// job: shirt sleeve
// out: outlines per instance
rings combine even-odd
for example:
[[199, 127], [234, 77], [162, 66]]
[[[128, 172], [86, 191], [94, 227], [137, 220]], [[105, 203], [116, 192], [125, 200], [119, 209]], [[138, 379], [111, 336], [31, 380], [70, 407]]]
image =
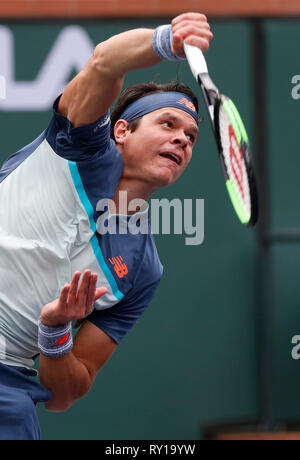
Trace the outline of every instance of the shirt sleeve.
[[97, 156], [101, 156], [108, 150], [111, 145], [110, 132], [110, 112], [108, 112], [93, 123], [73, 128], [69, 120], [57, 111], [58, 104], [61, 96], [59, 96], [54, 103], [53, 108], [53, 115], [50, 123], [46, 131], [46, 138], [53, 149], [55, 153], [67, 160], [79, 162], [88, 160]]
[[160, 278], [159, 280], [150, 284], [143, 289], [131, 295], [127, 295], [121, 302], [110, 308], [102, 310], [95, 310], [86, 318], [102, 330], [114, 340], [118, 344], [131, 329], [141, 316], [149, 305], [153, 298], [160, 281]]

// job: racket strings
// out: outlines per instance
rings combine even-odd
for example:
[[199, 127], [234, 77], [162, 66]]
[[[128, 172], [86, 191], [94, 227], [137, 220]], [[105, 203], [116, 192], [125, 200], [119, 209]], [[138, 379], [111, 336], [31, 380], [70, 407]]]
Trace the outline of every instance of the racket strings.
[[236, 116], [235, 112], [231, 106], [232, 102], [227, 99], [220, 104], [219, 113], [219, 125], [220, 139], [223, 153], [224, 163], [228, 174], [228, 178], [226, 185], [235, 208], [241, 220], [246, 223], [251, 219], [251, 201], [250, 190], [247, 171], [241, 146], [241, 144], [244, 139], [244, 127], [240, 125], [240, 118]]

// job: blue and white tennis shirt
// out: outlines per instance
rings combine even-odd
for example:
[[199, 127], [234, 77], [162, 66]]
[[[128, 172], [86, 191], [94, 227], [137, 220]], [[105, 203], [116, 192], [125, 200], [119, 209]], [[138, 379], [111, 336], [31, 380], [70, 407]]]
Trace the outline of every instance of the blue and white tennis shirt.
[[39, 353], [37, 348], [38, 322], [43, 306], [57, 298], [62, 287], [70, 281], [75, 271], [89, 269], [98, 274], [98, 286], [106, 286], [109, 292], [95, 303], [95, 307], [89, 319], [118, 343], [131, 328], [152, 300], [162, 275], [162, 269], [150, 227], [148, 234], [99, 234], [96, 227], [100, 212], [96, 210], [99, 200], [113, 197], [123, 170], [123, 159], [115, 144], [110, 138], [110, 120], [108, 114], [91, 124], [73, 128], [68, 120], [56, 111], [58, 98], [54, 105], [54, 113], [49, 126], [35, 141], [10, 157], [0, 171], [0, 362], [9, 365], [33, 367], [33, 357]]

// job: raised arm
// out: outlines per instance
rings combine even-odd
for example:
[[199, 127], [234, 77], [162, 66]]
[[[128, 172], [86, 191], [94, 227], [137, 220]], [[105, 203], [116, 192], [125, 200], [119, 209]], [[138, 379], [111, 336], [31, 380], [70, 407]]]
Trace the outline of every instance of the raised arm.
[[[126, 73], [132, 70], [150, 67], [156, 64], [161, 60], [154, 50], [152, 44], [154, 29], [135, 29], [117, 35], [97, 45], [92, 56], [83, 70], [70, 82], [62, 96], [58, 108], [59, 112], [68, 118], [74, 127], [94, 122], [99, 118], [104, 115], [120, 94]], [[184, 56], [183, 42], [185, 38], [189, 43], [200, 47], [202, 51], [206, 51], [212, 36], [206, 17], [198, 13], [187, 13], [179, 16], [173, 20], [172, 25], [173, 38], [172, 43], [172, 52], [178, 56]]]

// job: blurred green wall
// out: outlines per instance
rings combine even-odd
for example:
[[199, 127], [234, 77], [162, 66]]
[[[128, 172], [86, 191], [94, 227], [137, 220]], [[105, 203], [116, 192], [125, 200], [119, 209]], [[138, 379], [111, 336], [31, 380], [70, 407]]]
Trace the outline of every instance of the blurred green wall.
[[[165, 268], [164, 276], [153, 303], [98, 376], [90, 393], [65, 413], [53, 414], [39, 408], [43, 439], [162, 439], [201, 439], [206, 423], [257, 417], [259, 413], [258, 333], [257, 248], [255, 231], [241, 226], [233, 212], [225, 191], [223, 178], [209, 124], [200, 98], [201, 111], [205, 116], [191, 164], [185, 174], [175, 185], [156, 194], [155, 198], [203, 198], [205, 202], [205, 239], [201, 246], [186, 246], [184, 235], [157, 235], [156, 240], [161, 260]], [[300, 102], [293, 101], [290, 96], [292, 75], [300, 73], [292, 43], [299, 43], [299, 23], [291, 25], [271, 21], [266, 24], [268, 40], [268, 104], [270, 119], [271, 160], [270, 169], [274, 194], [273, 215], [277, 225], [294, 224], [299, 220], [291, 203], [297, 196], [297, 170], [300, 165], [298, 153], [299, 131], [296, 126]], [[215, 38], [207, 55], [210, 72], [216, 84], [237, 102], [256, 150], [253, 129], [254, 108], [251, 25], [248, 21], [213, 21], [212, 26]], [[299, 409], [282, 395], [282, 388], [287, 391], [297, 372], [293, 396], [300, 402], [296, 390], [300, 377], [298, 364], [290, 358], [290, 337], [300, 331], [297, 289], [297, 248], [274, 248], [275, 259], [276, 293], [275, 311], [276, 335], [281, 347], [276, 356], [276, 379], [281, 388], [274, 386], [274, 403], [279, 416], [298, 416]], [[6, 24], [13, 33], [15, 41], [16, 81], [35, 79], [58, 34], [67, 23]], [[2, 112], [0, 104], [1, 148], [0, 161], [35, 138], [47, 125], [51, 112]], [[166, 82], [177, 77], [197, 91], [197, 87], [185, 64], [163, 63], [154, 68], [127, 75], [126, 85], [148, 80]], [[141, 26], [152, 27], [166, 22], [166, 18], [149, 21], [105, 21], [80, 23], [95, 44], [120, 31]], [[289, 161], [282, 161], [284, 155]]]
[[[292, 82], [294, 76], [300, 75], [299, 57], [297, 48], [300, 38], [300, 23], [298, 19], [291, 21], [271, 21], [266, 24], [267, 50], [268, 54], [267, 69], [267, 94], [269, 145], [269, 161], [271, 200], [271, 231], [300, 231], [299, 197], [300, 137], [299, 123], [300, 105], [299, 96], [300, 92]], [[300, 372], [300, 361], [292, 359], [291, 354], [293, 346], [291, 342], [293, 336], [300, 335], [300, 302], [299, 275], [300, 242], [276, 241], [271, 248], [273, 286], [272, 299], [273, 315], [271, 322], [273, 330], [272, 355], [272, 386], [270, 390], [275, 418], [286, 420], [300, 420], [300, 399], [299, 394]], [[297, 100], [292, 97], [293, 90], [297, 95]]]

